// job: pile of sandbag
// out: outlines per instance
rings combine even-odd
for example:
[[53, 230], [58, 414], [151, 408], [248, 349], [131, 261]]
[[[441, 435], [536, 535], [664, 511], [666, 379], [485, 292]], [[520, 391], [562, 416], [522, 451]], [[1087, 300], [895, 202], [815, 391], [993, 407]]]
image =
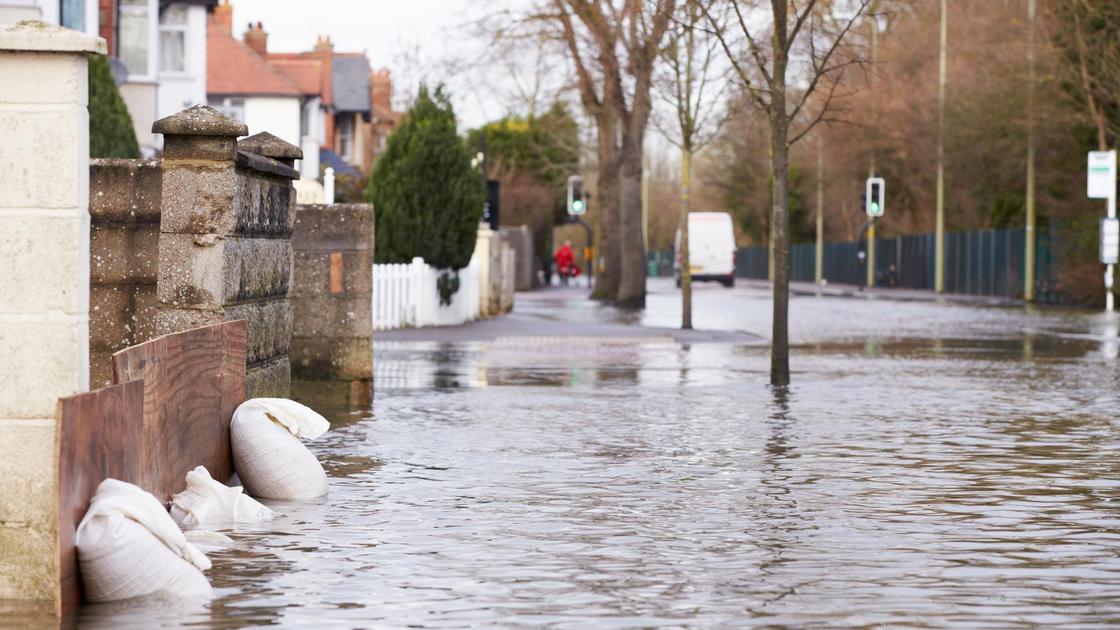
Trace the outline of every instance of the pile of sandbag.
[[251, 497], [292, 500], [313, 499], [327, 493], [327, 478], [322, 466], [301, 440], [317, 438], [330, 428], [328, 421], [308, 407], [287, 399], [263, 398], [245, 401], [235, 412], [230, 427], [234, 468], [245, 487], [228, 486], [214, 479], [202, 465], [187, 473], [185, 490], [173, 496], [169, 511], [155, 496], [132, 484], [112, 479], [103, 480], [78, 528], [75, 539], [86, 597], [91, 602], [109, 602], [159, 593], [180, 596], [208, 596], [213, 592], [204, 573], [212, 564], [188, 538], [215, 549], [232, 540], [212, 529], [269, 520], [274, 511]]

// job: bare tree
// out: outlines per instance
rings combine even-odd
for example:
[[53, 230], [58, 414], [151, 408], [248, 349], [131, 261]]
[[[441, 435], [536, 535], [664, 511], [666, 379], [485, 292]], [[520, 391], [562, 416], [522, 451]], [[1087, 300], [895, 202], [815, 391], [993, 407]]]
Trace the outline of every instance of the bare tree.
[[1057, 15], [1068, 31], [1059, 39], [1070, 59], [1071, 83], [1078, 87], [1096, 131], [1098, 150], [1107, 150], [1120, 136], [1120, 49], [1116, 39], [1120, 33], [1120, 9], [1115, 2], [1103, 2], [1096, 0], [1067, 0], [1057, 5]]
[[[604, 249], [609, 256], [617, 252], [617, 265], [608, 257], [607, 265], [618, 270], [616, 302], [625, 307], [645, 307], [646, 258], [642, 234], [641, 192], [643, 144], [651, 112], [651, 86], [654, 67], [661, 50], [677, 0], [553, 0], [559, 15], [570, 54], [575, 64], [582, 102], [597, 122], [600, 161], [606, 152], [615, 158], [617, 189], [605, 191], [617, 195], [617, 214], [612, 219], [615, 230], [605, 230]], [[600, 199], [604, 196], [603, 186], [610, 174], [600, 163]], [[597, 86], [592, 67], [600, 80]], [[588, 58], [594, 59], [594, 66], [589, 65]], [[613, 231], [615, 242], [608, 241]]]
[[621, 226], [618, 202], [619, 149], [618, 136], [619, 121], [613, 103], [619, 98], [613, 93], [622, 86], [611, 79], [612, 74], [603, 65], [614, 65], [617, 74], [617, 60], [598, 50], [614, 51], [617, 44], [617, 33], [605, 25], [596, 23], [595, 28], [577, 29], [579, 19], [573, 19], [574, 3], [581, 9], [588, 3], [565, 0], [552, 0], [554, 13], [551, 17], [559, 24], [561, 36], [576, 73], [576, 84], [584, 110], [595, 121], [597, 142], [596, 206], [600, 213], [600, 248], [604, 262], [596, 278], [594, 298], [617, 299], [621, 278]]
[[[769, 0], [770, 42], [761, 36], [765, 30], [746, 1], [724, 0], [700, 4], [709, 28], [720, 43], [739, 81], [754, 105], [766, 112], [769, 120], [772, 185], [772, 232], [774, 268], [771, 385], [786, 386], [790, 381], [788, 323], [789, 283], [789, 148], [819, 123], [831, 120], [829, 115], [839, 91], [844, 89], [842, 79], [846, 69], [864, 64], [864, 58], [855, 48], [842, 46], [856, 21], [866, 12], [869, 0]], [[718, 7], [728, 7], [730, 18], [726, 27], [719, 18]], [[790, 85], [790, 66], [794, 69], [794, 85]]]
[[725, 81], [717, 66], [720, 45], [711, 29], [703, 28], [706, 21], [700, 5], [705, 0], [683, 0], [671, 26], [668, 44], [662, 54], [666, 71], [660, 86], [663, 97], [673, 110], [673, 129], [662, 129], [667, 139], [681, 150], [678, 267], [678, 280], [682, 297], [681, 329], [692, 329], [692, 286], [688, 219], [690, 204], [693, 155], [711, 141], [721, 122], [717, 108], [723, 101]]

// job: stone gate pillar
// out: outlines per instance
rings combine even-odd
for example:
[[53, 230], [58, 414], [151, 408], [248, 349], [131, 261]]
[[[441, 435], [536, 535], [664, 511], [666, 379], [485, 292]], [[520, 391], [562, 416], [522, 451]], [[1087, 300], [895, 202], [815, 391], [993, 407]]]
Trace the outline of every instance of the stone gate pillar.
[[89, 238], [88, 187], [89, 166], [87, 54], [106, 52], [103, 39], [36, 21], [0, 25], [0, 599], [54, 599], [57, 567], [55, 500], [55, 411], [57, 399], [89, 389]]
[[164, 135], [158, 267], [156, 333], [162, 335], [228, 320], [247, 319], [249, 336], [247, 386], [248, 397], [288, 397], [290, 389], [290, 351], [292, 331], [292, 309], [288, 298], [292, 269], [291, 239], [295, 197], [292, 181], [300, 176], [291, 164], [302, 155], [299, 149], [268, 134], [259, 134], [238, 143], [237, 138], [247, 133], [246, 125], [226, 117], [208, 106], [198, 105], [155, 122], [153, 131]]

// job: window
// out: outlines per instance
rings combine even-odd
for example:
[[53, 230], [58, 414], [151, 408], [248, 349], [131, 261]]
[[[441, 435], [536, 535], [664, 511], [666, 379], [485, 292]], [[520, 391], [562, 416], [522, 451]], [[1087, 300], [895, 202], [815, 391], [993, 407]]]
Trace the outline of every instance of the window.
[[166, 8], [161, 12], [160, 19], [159, 39], [160, 43], [160, 72], [182, 73], [186, 71], [186, 51], [187, 7], [180, 5], [173, 5]]
[[245, 122], [244, 109], [244, 99], [240, 98], [210, 98], [208, 104], [209, 106], [217, 110], [224, 115], [239, 122]]
[[119, 0], [119, 43], [120, 59], [128, 69], [128, 73], [133, 76], [149, 76], [149, 9], [148, 0]]
[[60, 22], [63, 27], [85, 32], [85, 0], [60, 0]]
[[354, 125], [353, 115], [346, 115], [338, 119], [338, 140], [339, 154], [345, 159], [350, 160], [352, 156]]

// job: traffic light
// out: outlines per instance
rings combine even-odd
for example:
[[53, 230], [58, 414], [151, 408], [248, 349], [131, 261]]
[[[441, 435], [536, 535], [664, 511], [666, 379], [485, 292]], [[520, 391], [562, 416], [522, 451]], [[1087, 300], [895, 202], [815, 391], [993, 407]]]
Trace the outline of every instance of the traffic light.
[[885, 182], [883, 178], [873, 177], [867, 179], [863, 200], [866, 214], [870, 217], [874, 218], [883, 216], [885, 209]]
[[586, 205], [582, 188], [582, 177], [575, 175], [568, 177], [567, 196], [567, 208], [569, 214], [578, 216], [583, 214], [586, 210]]

